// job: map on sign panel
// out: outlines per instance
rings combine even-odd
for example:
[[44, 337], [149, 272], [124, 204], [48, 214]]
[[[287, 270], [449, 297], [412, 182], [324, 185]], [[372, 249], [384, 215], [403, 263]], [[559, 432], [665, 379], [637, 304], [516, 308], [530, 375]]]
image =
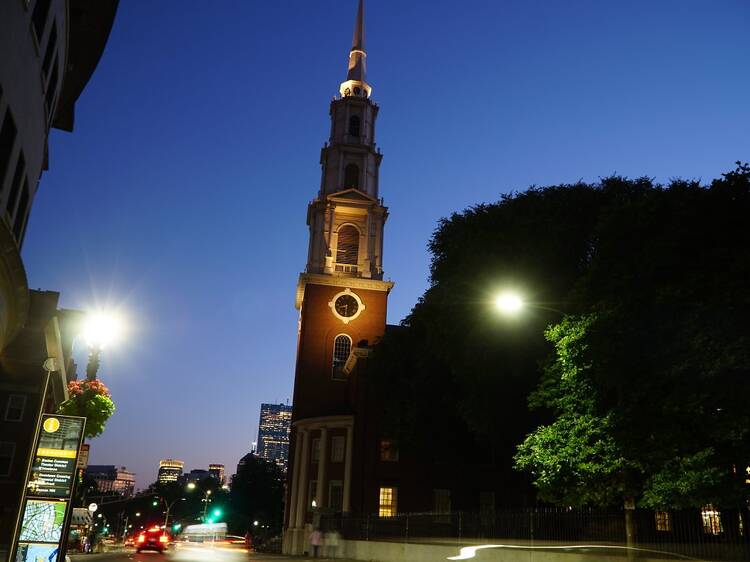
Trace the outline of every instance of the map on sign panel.
[[56, 543], [60, 540], [66, 511], [67, 504], [63, 502], [28, 500], [25, 510], [19, 540], [33, 542], [45, 542]]

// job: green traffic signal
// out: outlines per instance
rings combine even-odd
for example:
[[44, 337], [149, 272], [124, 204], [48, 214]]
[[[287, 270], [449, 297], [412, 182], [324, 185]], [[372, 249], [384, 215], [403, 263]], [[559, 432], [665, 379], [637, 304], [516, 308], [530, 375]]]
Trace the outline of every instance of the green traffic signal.
[[220, 509], [214, 509], [213, 514], [216, 518], [217, 517], [221, 516], [222, 512]]
[[179, 523], [174, 523], [172, 528], [174, 532], [175, 531], [179, 530], [181, 528], [181, 524]]

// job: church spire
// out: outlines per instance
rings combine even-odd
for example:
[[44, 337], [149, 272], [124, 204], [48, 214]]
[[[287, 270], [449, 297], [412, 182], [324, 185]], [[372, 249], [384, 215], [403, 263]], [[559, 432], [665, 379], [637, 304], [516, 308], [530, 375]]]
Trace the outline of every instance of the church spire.
[[340, 93], [344, 98], [351, 95], [369, 97], [372, 89], [366, 81], [366, 62], [364, 20], [364, 0], [359, 0], [357, 15], [354, 28], [352, 47], [349, 54], [349, 58], [348, 71], [346, 81], [341, 84], [340, 89]]

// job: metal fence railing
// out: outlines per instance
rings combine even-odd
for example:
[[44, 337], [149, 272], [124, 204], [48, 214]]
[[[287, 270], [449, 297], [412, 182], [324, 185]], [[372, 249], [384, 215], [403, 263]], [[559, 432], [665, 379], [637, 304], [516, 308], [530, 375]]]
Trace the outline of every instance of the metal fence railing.
[[[464, 512], [401, 514], [391, 517], [351, 514], [330, 514], [321, 516], [320, 525], [325, 530], [337, 530], [344, 539], [464, 545], [486, 543], [511, 544], [515, 547], [534, 549], [570, 547], [571, 552], [590, 544], [606, 550], [607, 545], [622, 553], [625, 546], [625, 511], [587, 508], [538, 507], [526, 509], [504, 509], [489, 513]], [[632, 513], [635, 536], [633, 547], [638, 555], [662, 558], [732, 561], [750, 561], [750, 529], [741, 511], [691, 510], [663, 512], [636, 510]]]

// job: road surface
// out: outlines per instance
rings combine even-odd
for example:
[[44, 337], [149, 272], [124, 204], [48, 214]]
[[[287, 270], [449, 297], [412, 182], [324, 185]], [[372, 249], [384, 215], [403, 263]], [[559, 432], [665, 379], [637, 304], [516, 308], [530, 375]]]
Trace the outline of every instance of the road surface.
[[[71, 562], [281, 562], [293, 560], [299, 562], [307, 560], [333, 560], [321, 558], [315, 559], [296, 556], [292, 557], [273, 554], [265, 554], [250, 552], [240, 546], [228, 544], [174, 543], [164, 554], [148, 551], [137, 553], [131, 548], [120, 551], [86, 555], [76, 554], [70, 556]], [[337, 562], [347, 562], [338, 558]]]

